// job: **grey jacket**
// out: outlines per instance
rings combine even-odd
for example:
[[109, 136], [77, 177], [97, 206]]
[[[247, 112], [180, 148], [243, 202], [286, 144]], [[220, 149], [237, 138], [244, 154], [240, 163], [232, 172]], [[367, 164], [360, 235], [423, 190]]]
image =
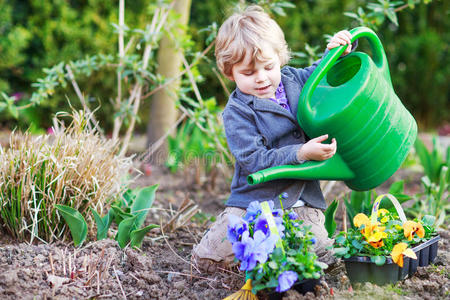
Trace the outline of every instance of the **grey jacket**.
[[322, 209], [327, 208], [318, 180], [307, 180], [281, 179], [251, 186], [247, 182], [247, 175], [266, 168], [282, 165], [290, 165], [303, 163], [297, 159], [296, 152], [309, 139], [298, 124], [296, 119], [299, 95], [308, 78], [314, 70], [319, 62], [318, 61], [309, 67], [302, 70], [287, 66], [283, 67], [281, 71], [281, 80], [284, 85], [291, 111], [286, 110], [279, 105], [268, 99], [262, 99], [243, 93], [237, 88], [233, 91], [223, 112], [223, 119], [228, 145], [236, 160], [235, 171], [231, 186], [231, 193], [226, 205], [236, 207], [247, 208], [250, 202], [257, 200], [259, 201], [274, 200], [275, 206], [280, 207], [278, 196], [285, 191], [289, 196], [283, 200], [283, 208], [290, 208], [297, 200], [302, 199], [309, 206]]

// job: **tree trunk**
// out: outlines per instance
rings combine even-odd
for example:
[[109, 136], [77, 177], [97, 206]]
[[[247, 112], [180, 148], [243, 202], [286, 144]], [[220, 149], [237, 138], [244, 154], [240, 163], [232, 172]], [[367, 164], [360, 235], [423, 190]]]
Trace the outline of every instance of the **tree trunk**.
[[[147, 143], [150, 148], [158, 139], [162, 137], [176, 120], [177, 114], [175, 104], [180, 86], [180, 80], [176, 80], [165, 88], [155, 93], [151, 100], [149, 120], [147, 128]], [[157, 56], [158, 66], [157, 72], [167, 78], [177, 77], [180, 72], [181, 73], [183, 49], [176, 49], [175, 43], [168, 36], [164, 36], [161, 41]], [[187, 26], [190, 14], [191, 0], [176, 0], [173, 9], [176, 13], [181, 14], [177, 22]], [[150, 159], [152, 164], [164, 164], [167, 158], [168, 152], [168, 146], [166, 140], [160, 148], [154, 153]]]

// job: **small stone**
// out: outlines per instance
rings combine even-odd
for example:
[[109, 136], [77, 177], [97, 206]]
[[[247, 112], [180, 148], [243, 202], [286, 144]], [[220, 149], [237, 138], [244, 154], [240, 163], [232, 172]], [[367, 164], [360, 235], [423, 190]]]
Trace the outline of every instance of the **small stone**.
[[175, 289], [182, 290], [185, 288], [186, 282], [183, 280], [175, 282], [174, 283], [173, 285]]

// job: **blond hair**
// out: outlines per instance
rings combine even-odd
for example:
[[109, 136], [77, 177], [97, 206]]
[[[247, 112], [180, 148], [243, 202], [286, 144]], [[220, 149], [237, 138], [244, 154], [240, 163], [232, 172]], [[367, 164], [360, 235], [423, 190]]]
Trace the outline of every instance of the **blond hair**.
[[231, 16], [223, 23], [218, 32], [215, 51], [216, 60], [219, 70], [225, 75], [230, 76], [232, 72], [232, 67], [243, 60], [249, 50], [254, 60], [263, 61], [271, 58], [263, 57], [264, 48], [270, 45], [278, 55], [282, 66], [288, 62], [290, 58], [289, 50], [282, 31], [278, 24], [266, 13], [258, 6], [254, 5], [249, 7], [241, 13], [236, 13]]

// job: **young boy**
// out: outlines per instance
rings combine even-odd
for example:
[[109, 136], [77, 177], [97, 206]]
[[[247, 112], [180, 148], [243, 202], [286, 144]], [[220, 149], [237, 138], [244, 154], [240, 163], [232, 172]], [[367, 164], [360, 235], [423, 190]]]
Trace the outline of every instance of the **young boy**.
[[[296, 120], [299, 95], [306, 81], [316, 67], [318, 62], [305, 69], [297, 69], [285, 65], [290, 57], [284, 35], [277, 23], [273, 20], [258, 6], [250, 6], [244, 12], [234, 14], [223, 23], [218, 33], [215, 53], [218, 67], [225, 76], [236, 83], [237, 87], [230, 96], [223, 113], [223, 119], [228, 145], [236, 160], [235, 171], [231, 186], [231, 194], [226, 204], [227, 208], [221, 213], [198, 245], [194, 246], [192, 258], [199, 268], [208, 272], [213, 272], [219, 267], [226, 267], [233, 262], [234, 256], [231, 245], [226, 239], [228, 216], [232, 214], [242, 217], [251, 201], [277, 200], [274, 205], [279, 208], [278, 196], [283, 195], [283, 209], [292, 208], [316, 236], [315, 250], [320, 260], [329, 263], [333, 256], [325, 248], [332, 243], [324, 227], [324, 216], [321, 210], [327, 207], [317, 180], [305, 180], [283, 179], [250, 186], [246, 178], [250, 174], [263, 169], [280, 165], [299, 164], [309, 160], [321, 161], [332, 157], [336, 151], [336, 141], [333, 137], [331, 144], [322, 144], [328, 137], [327, 134], [310, 140], [305, 134]], [[347, 31], [341, 31], [333, 37], [327, 46], [328, 50], [348, 43], [344, 56], [351, 51], [351, 34]]]

